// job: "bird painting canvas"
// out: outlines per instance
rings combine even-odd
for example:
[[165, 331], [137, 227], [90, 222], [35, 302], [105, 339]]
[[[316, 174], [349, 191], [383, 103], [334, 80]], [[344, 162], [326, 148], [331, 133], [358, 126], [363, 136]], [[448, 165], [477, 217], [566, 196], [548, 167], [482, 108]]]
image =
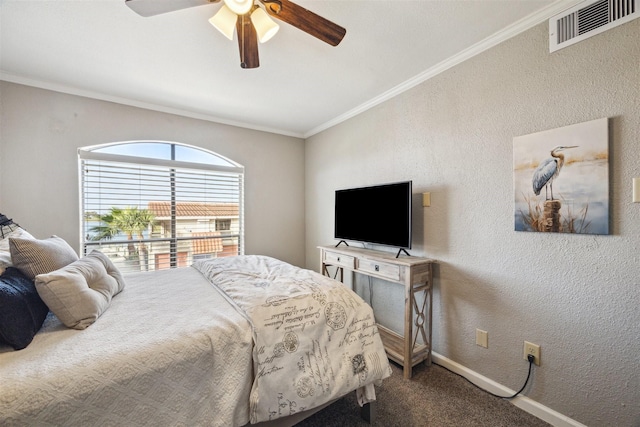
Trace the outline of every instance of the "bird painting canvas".
[[603, 118], [513, 138], [514, 192], [515, 203], [514, 218], [516, 231], [547, 232], [585, 234], [609, 234], [609, 118]]

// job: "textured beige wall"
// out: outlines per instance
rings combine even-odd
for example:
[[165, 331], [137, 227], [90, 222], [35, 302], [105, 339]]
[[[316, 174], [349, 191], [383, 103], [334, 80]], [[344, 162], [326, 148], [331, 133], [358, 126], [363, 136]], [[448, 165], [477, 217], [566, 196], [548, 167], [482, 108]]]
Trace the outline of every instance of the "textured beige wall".
[[[640, 204], [631, 203], [631, 180], [640, 173], [640, 20], [636, 20], [552, 54], [548, 52], [547, 24], [540, 25], [475, 57], [362, 114], [306, 140], [306, 235], [307, 267], [319, 270], [317, 245], [333, 243], [333, 194], [339, 188], [413, 179], [414, 193], [431, 192], [431, 208], [416, 207], [413, 254], [438, 258], [434, 310], [434, 349], [440, 354], [517, 391], [526, 377], [527, 363], [522, 358], [524, 339], [542, 345], [542, 365], [536, 369], [526, 395], [544, 405], [589, 426], [640, 425]], [[604, 117], [610, 117], [611, 236], [524, 233], [513, 231], [513, 137]], [[373, 282], [373, 307], [380, 322], [400, 331], [402, 326], [402, 290], [384, 282]], [[475, 346], [475, 328], [489, 331], [489, 349]], [[358, 288], [368, 300], [369, 286], [362, 279]]]
[[175, 141], [209, 149], [245, 166], [245, 241], [247, 254], [267, 254], [300, 266], [304, 264], [304, 144], [300, 139], [229, 126], [131, 107], [4, 82], [0, 82], [0, 97], [2, 108], [0, 116], [0, 191], [2, 195], [0, 211], [12, 217], [38, 238], [57, 233], [79, 249], [79, 215], [77, 147], [118, 141], [147, 140]]

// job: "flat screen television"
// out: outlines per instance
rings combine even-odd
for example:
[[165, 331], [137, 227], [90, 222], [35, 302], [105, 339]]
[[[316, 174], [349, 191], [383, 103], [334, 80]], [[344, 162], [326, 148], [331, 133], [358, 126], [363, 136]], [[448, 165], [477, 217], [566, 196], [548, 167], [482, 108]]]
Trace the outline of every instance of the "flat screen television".
[[334, 235], [336, 239], [362, 242], [396, 247], [403, 249], [410, 249], [412, 241], [412, 181], [406, 181], [365, 187], [336, 190], [335, 195], [335, 222]]

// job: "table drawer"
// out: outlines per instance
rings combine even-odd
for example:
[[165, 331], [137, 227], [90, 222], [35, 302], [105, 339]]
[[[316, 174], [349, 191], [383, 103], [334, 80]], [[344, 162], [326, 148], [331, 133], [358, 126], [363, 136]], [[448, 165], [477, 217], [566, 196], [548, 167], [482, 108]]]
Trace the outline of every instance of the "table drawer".
[[356, 268], [355, 267], [355, 257], [328, 251], [324, 251], [324, 262], [327, 264], [340, 266], [352, 269]]
[[400, 266], [372, 260], [364, 259], [358, 259], [358, 270], [369, 273], [392, 280], [398, 281], [400, 278]]

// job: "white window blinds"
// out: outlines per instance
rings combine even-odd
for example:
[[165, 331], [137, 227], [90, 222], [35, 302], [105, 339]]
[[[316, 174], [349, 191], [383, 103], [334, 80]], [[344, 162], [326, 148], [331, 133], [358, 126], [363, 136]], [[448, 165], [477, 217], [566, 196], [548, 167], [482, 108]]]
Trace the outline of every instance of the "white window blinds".
[[[244, 250], [243, 215], [243, 168], [222, 157], [208, 158], [216, 154], [202, 151], [198, 159], [200, 150], [177, 144], [168, 151], [175, 159], [176, 147], [190, 155], [190, 161], [165, 159], [149, 150], [155, 143], [145, 141], [142, 153], [133, 151], [136, 155], [114, 154], [120, 152], [131, 153], [132, 147], [126, 144], [108, 146], [109, 150], [79, 149], [82, 246], [85, 254], [95, 249], [105, 252], [122, 271], [146, 271], [187, 266], [199, 259], [242, 254]], [[141, 157], [146, 152], [151, 153], [151, 157]], [[156, 143], [163, 146], [169, 143]]]

